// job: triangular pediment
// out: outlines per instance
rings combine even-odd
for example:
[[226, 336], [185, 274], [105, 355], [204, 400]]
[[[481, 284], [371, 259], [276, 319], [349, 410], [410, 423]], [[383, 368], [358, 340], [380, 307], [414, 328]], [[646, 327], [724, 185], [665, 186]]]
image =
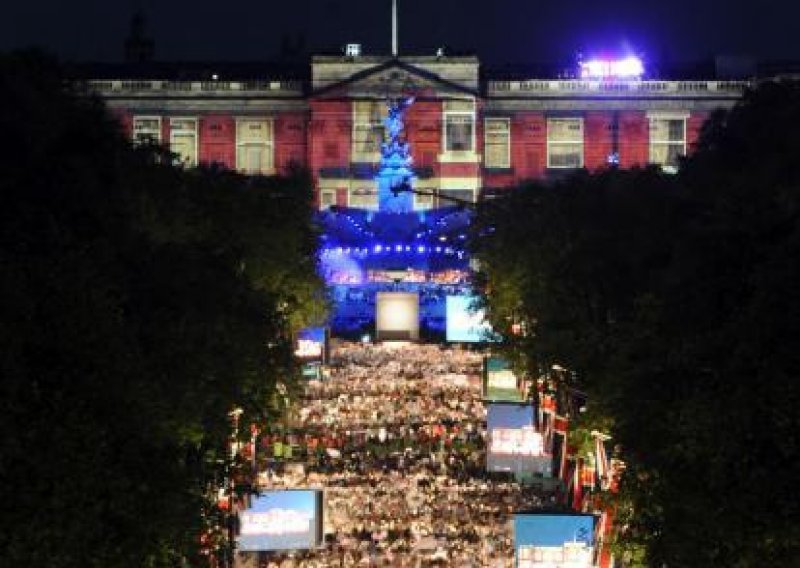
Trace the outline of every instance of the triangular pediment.
[[443, 78], [431, 71], [397, 60], [393, 60], [358, 72], [341, 81], [330, 84], [311, 93], [313, 98], [394, 98], [411, 94], [418, 97], [477, 96], [477, 92], [467, 87]]

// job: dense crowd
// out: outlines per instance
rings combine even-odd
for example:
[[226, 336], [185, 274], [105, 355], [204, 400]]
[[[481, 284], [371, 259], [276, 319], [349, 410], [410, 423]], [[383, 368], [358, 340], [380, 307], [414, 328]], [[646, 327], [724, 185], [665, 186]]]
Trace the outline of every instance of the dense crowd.
[[259, 441], [269, 456], [258, 479], [263, 489], [311, 487], [324, 489], [324, 547], [310, 552], [272, 553], [262, 559], [262, 565], [281, 568], [299, 566], [409, 566], [507, 567], [513, 565], [511, 511], [542, 506], [542, 495], [529, 486], [522, 486], [506, 474], [485, 472], [486, 411], [481, 398], [481, 356], [473, 352], [430, 345], [410, 345], [398, 347], [346, 344], [337, 348], [326, 380], [309, 382], [295, 411], [284, 427], [265, 434]]

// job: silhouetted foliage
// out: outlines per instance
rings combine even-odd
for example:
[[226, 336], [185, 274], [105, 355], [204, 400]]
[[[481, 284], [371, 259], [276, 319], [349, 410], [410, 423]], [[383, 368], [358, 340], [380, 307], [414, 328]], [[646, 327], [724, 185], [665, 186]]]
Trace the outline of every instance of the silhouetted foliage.
[[174, 168], [163, 149], [131, 147], [99, 101], [73, 95], [55, 64], [36, 53], [0, 57], [0, 126], [7, 142], [0, 157], [0, 262], [2, 381], [0, 388], [0, 483], [4, 504], [0, 519], [0, 548], [4, 564], [24, 566], [154, 566], [201, 565], [200, 536], [222, 521], [214, 502], [233, 472], [227, 444], [232, 430], [228, 412], [235, 407], [243, 408], [242, 424], [263, 423], [275, 415], [276, 383], [290, 384], [295, 373], [290, 341], [294, 329], [322, 315], [321, 286], [314, 269], [314, 237], [310, 223], [310, 182], [300, 173], [288, 178], [249, 179], [231, 172]]
[[508, 348], [538, 372], [557, 362], [575, 372], [570, 375], [590, 396], [591, 414], [608, 426], [628, 465], [620, 494], [621, 538], [628, 563], [658, 566], [772, 566], [792, 564], [800, 553], [800, 508], [792, 493], [798, 470], [800, 343], [800, 161], [800, 85], [790, 82], [768, 82], [749, 94], [730, 112], [716, 114], [706, 126], [695, 154], [684, 162], [678, 176], [667, 176], [653, 169], [578, 174], [556, 185], [529, 184], [484, 206], [479, 215], [475, 245], [481, 268], [479, 278], [494, 325], [506, 332], [513, 321], [529, 331], [524, 337], [509, 336]]

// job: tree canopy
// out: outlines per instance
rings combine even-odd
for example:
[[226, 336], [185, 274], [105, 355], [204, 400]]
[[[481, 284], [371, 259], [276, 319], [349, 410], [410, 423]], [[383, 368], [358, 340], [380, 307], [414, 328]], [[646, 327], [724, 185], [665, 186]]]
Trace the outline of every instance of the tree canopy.
[[[590, 395], [590, 416], [608, 426], [628, 466], [622, 483], [622, 539], [639, 563], [657, 566], [778, 566], [800, 553], [800, 510], [792, 494], [798, 471], [800, 296], [796, 283], [800, 280], [800, 131], [800, 85], [787, 81], [772, 81], [748, 93], [732, 111], [715, 113], [704, 129], [693, 155], [685, 160], [678, 175], [670, 176], [652, 168], [577, 174], [562, 182], [525, 184], [506, 197], [485, 203], [479, 212], [474, 245], [481, 270], [478, 277], [493, 324], [508, 335], [507, 349], [537, 372], [556, 363], [573, 371], [568, 376]], [[509, 333], [513, 323], [528, 332], [520, 336]]]
[[262, 424], [273, 417], [276, 383], [290, 384], [295, 373], [291, 343], [294, 330], [323, 316], [322, 285], [315, 272], [309, 179], [299, 171], [287, 177], [247, 178], [236, 173], [204, 168], [188, 170], [173, 166], [167, 152], [159, 148], [132, 147], [99, 101], [73, 93], [54, 63], [39, 54], [0, 56], [0, 125], [8, 142], [2, 154], [0, 225], [2, 381], [0, 385], [0, 481], [5, 505], [0, 516], [0, 548], [7, 563], [32, 566], [154, 566], [201, 565], [200, 536], [221, 523], [214, 505], [219, 489], [229, 485], [232, 465], [228, 445], [232, 430], [229, 411], [242, 408], [241, 422]]

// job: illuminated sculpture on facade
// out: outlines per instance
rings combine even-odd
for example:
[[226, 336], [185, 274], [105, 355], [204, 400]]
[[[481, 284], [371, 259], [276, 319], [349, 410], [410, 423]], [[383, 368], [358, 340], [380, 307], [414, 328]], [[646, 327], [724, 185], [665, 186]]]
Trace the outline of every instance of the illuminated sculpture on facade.
[[[406, 339], [415, 340], [423, 334], [444, 338], [448, 305], [456, 305], [451, 298], [471, 295], [468, 279], [469, 256], [464, 247], [471, 216], [470, 211], [455, 207], [429, 207], [414, 209], [414, 186], [416, 182], [410, 148], [404, 133], [404, 117], [415, 98], [407, 96], [389, 97], [387, 104], [388, 116], [383, 120], [384, 130], [380, 164], [374, 178], [378, 189], [378, 208], [336, 207], [320, 213], [318, 219], [323, 231], [320, 253], [320, 271], [330, 290], [333, 308], [329, 325], [335, 334], [356, 337], [377, 332], [382, 337], [408, 331]], [[381, 327], [375, 310], [379, 295], [387, 292], [400, 292], [418, 298], [412, 314], [404, 308], [399, 311], [411, 320], [404, 320], [404, 329], [393, 329], [394, 323]]]
[[415, 178], [412, 168], [413, 160], [410, 154], [410, 144], [405, 141], [403, 120], [406, 109], [414, 102], [414, 97], [408, 97], [388, 101], [388, 115], [384, 122], [388, 139], [381, 144], [381, 155], [380, 168], [376, 176], [378, 187], [379, 210], [388, 212], [401, 213], [407, 213], [413, 211], [413, 198], [411, 190]]

